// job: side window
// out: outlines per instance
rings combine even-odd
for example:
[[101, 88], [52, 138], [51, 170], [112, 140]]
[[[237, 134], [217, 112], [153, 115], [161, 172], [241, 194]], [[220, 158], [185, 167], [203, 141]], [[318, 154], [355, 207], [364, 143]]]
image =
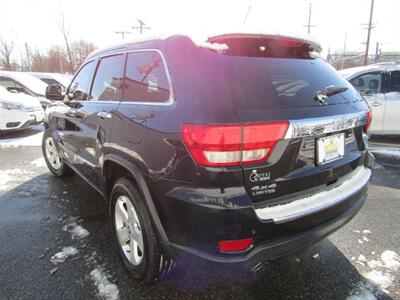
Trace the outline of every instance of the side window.
[[101, 59], [96, 73], [91, 93], [91, 100], [120, 100], [121, 89], [123, 73], [124, 69], [124, 55], [116, 55], [107, 57]]
[[391, 79], [390, 83], [389, 92], [400, 92], [400, 71], [392, 71], [391, 74]]
[[91, 61], [84, 66], [75, 77], [71, 83], [71, 84], [68, 90], [68, 94], [72, 100], [86, 100], [88, 97], [92, 75], [93, 75], [95, 65], [95, 61]]
[[382, 92], [381, 91], [382, 83], [382, 73], [380, 72], [373, 72], [365, 74], [364, 74], [354, 78], [350, 80], [350, 83], [363, 95], [371, 95]]
[[159, 53], [152, 51], [145, 51], [141, 52], [134, 52], [128, 53], [126, 72], [124, 79], [124, 101], [141, 102], [165, 102], [169, 100], [171, 91], [170, 91], [168, 78], [164, 66], [163, 61]]

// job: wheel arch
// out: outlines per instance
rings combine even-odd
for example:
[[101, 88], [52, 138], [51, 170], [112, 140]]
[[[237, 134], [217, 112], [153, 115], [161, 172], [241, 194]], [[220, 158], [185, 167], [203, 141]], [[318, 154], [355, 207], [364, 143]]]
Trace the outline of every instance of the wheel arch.
[[[143, 198], [145, 203], [144, 203], [149, 213], [152, 222], [155, 226], [158, 236], [163, 244], [168, 243], [168, 238], [162, 224], [155, 206], [147, 184], [141, 171], [136, 165], [129, 161], [123, 158], [117, 156], [113, 154], [106, 154], [104, 158], [102, 173], [103, 177], [104, 193], [108, 202], [110, 195], [111, 191], [113, 182], [121, 177], [128, 176], [134, 179], [135, 183], [138, 188], [140, 193]], [[118, 168], [120, 172], [117, 172], [122, 176], [114, 176], [110, 178], [110, 172], [113, 168]]]

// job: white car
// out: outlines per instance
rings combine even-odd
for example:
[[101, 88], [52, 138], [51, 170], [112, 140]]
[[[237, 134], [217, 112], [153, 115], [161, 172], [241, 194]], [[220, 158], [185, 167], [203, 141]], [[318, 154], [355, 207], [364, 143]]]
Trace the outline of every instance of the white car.
[[0, 86], [0, 132], [7, 131], [15, 131], [25, 129], [37, 124], [43, 123], [44, 113], [40, 102], [37, 98], [21, 93], [15, 93], [7, 91], [6, 89]]
[[372, 110], [372, 122], [369, 131], [372, 135], [400, 135], [400, 63], [381, 63], [379, 64], [371, 65], [340, 70], [339, 72], [356, 88], [369, 104]]
[[35, 72], [29, 72], [31, 75], [39, 79], [48, 85], [54, 84], [58, 84], [63, 86], [65, 89], [68, 88], [73, 76], [59, 73], [55, 73]]
[[37, 98], [41, 102], [42, 107], [46, 107], [53, 102], [45, 98], [45, 92], [48, 85], [39, 79], [33, 76], [28, 73], [22, 72], [0, 71], [0, 85], [6, 89], [11, 92], [18, 93], [23, 93]]

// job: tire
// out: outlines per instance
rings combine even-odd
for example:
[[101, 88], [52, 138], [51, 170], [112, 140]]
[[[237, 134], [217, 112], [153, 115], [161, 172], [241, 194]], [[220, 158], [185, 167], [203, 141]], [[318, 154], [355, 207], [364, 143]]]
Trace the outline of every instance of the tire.
[[70, 175], [74, 172], [65, 164], [65, 163], [62, 159], [61, 154], [60, 156], [58, 146], [53, 138], [49, 129], [46, 129], [44, 132], [42, 142], [42, 152], [47, 166], [50, 171], [55, 175], [59, 177]]
[[161, 247], [154, 230], [153, 226], [141, 195], [136, 187], [129, 178], [119, 178], [113, 186], [110, 198], [110, 212], [112, 229], [119, 252], [125, 267], [132, 278], [148, 283], [156, 280], [161, 276], [168, 274], [175, 266], [174, 261], [163, 254]]

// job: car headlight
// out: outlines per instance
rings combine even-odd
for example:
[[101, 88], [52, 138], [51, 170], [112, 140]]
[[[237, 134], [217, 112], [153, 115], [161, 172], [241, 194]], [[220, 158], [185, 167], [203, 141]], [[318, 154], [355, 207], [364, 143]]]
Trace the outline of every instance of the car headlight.
[[0, 107], [4, 108], [5, 109], [11, 110], [12, 109], [24, 109], [25, 107], [23, 105], [19, 104], [12, 103], [1, 100], [0, 101]]

